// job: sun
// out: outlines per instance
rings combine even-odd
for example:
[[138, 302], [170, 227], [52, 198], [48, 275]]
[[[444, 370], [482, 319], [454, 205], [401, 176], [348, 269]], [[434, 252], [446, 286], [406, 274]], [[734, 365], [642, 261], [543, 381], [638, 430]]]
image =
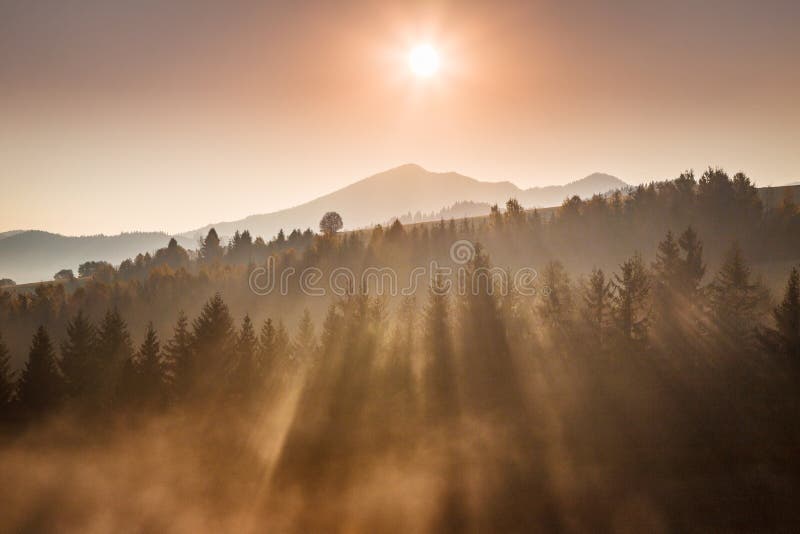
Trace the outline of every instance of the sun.
[[408, 64], [413, 74], [420, 77], [431, 77], [437, 73], [440, 67], [440, 57], [438, 52], [431, 44], [419, 44], [411, 49], [408, 55]]

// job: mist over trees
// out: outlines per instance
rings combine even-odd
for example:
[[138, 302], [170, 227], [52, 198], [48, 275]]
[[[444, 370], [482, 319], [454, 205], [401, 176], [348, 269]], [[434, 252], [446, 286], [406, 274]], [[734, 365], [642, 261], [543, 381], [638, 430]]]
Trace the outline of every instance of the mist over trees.
[[[513, 199], [486, 217], [340, 233], [282, 232], [268, 242], [241, 231], [224, 245], [212, 228], [195, 258], [176, 243], [91, 277], [69, 292], [60, 284], [42, 284], [32, 292], [0, 292], [0, 401], [4, 432], [13, 437], [0, 452], [0, 474], [20, 491], [0, 493], [12, 506], [1, 515], [5, 525], [23, 526], [26, 501], [47, 492], [54, 505], [40, 512], [43, 529], [67, 520], [83, 526], [102, 509], [113, 524], [188, 532], [214, 527], [226, 530], [339, 531], [673, 531], [706, 530], [741, 532], [785, 529], [800, 520], [793, 498], [799, 481], [800, 274], [791, 264], [776, 275], [774, 299], [756, 265], [778, 266], [797, 261], [799, 209], [788, 201], [773, 211], [764, 210], [746, 176], [710, 169], [697, 180], [692, 174], [585, 201], [573, 197], [551, 215], [527, 211]], [[343, 295], [309, 296], [293, 278], [284, 294], [255, 295], [248, 284], [250, 273], [272, 257], [279, 270], [391, 267], [402, 283], [413, 269], [435, 260], [448, 267], [463, 267], [471, 291], [455, 291], [444, 275], [425, 279], [413, 295], [378, 291], [375, 284], [349, 285]], [[13, 459], [31, 449], [52, 478], [79, 492], [87, 482], [69, 468], [88, 450], [107, 450], [95, 468], [103, 473], [127, 473], [116, 482], [129, 500], [143, 502], [156, 479], [168, 499], [145, 518], [131, 518], [121, 500], [68, 499], [51, 481], [29, 478]], [[538, 270], [532, 288], [509, 287], [486, 273], [532, 265]], [[451, 246], [462, 239], [475, 247], [463, 263], [452, 255]]]

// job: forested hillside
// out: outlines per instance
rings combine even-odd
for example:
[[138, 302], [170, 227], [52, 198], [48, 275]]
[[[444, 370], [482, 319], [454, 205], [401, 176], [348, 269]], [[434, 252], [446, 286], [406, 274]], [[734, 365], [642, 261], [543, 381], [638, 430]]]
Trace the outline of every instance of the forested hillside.
[[[800, 481], [800, 430], [800, 274], [800, 209], [788, 195], [775, 209], [765, 209], [748, 177], [711, 168], [698, 178], [687, 172], [676, 179], [585, 200], [573, 196], [551, 215], [526, 210], [513, 198], [484, 217], [340, 233], [338, 215], [327, 214], [318, 233], [295, 230], [267, 242], [244, 231], [223, 245], [212, 228], [195, 260], [174, 240], [154, 255], [139, 255], [116, 268], [103, 264], [77, 290], [45, 283], [31, 293], [0, 289], [0, 400], [4, 423], [0, 468], [3, 525], [23, 531], [34, 507], [39, 529], [85, 526], [88, 519], [106, 518], [88, 529], [275, 531], [497, 532], [542, 530], [655, 532], [789, 530], [800, 521], [793, 492]], [[272, 291], [254, 272], [279, 276]]]

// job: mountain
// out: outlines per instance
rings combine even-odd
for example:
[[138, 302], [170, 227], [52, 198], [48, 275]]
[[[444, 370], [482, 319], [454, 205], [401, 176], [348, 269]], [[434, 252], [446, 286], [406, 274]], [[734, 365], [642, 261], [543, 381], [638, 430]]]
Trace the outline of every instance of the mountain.
[[[91, 260], [104, 260], [116, 265], [125, 259], [134, 257], [139, 253], [152, 252], [167, 245], [170, 239], [169, 235], [157, 232], [141, 233], [128, 233], [112, 236], [103, 235], [72, 237], [40, 231], [17, 231], [0, 234], [0, 278], [9, 278], [19, 283], [52, 280], [54, 274], [61, 269], [71, 269], [76, 273], [79, 264]], [[178, 238], [180, 245], [189, 248], [196, 248], [196, 243], [185, 238]]]
[[24, 230], [14, 230], [10, 231], [0, 232], [0, 240], [4, 239], [8, 237], [11, 237], [20, 233], [24, 233]]
[[[180, 244], [189, 249], [196, 248], [198, 238], [205, 235], [210, 227], [215, 227], [223, 242], [237, 230], [249, 230], [254, 235], [269, 239], [281, 229], [308, 228], [316, 229], [321, 216], [328, 211], [337, 211], [342, 216], [346, 228], [351, 229], [384, 223], [403, 214], [427, 214], [438, 213], [442, 216], [488, 213], [488, 204], [504, 204], [510, 197], [516, 197], [525, 208], [559, 205], [567, 196], [577, 195], [584, 197], [627, 186], [624, 182], [612, 176], [598, 173], [565, 185], [522, 189], [509, 182], [483, 182], [454, 172], [438, 173], [428, 171], [417, 165], [408, 164], [368, 177], [342, 189], [295, 207], [267, 214], [253, 215], [237, 221], [216, 223], [177, 236]], [[0, 278], [10, 278], [20, 283], [50, 280], [57, 271], [67, 268], [77, 272], [78, 264], [92, 260], [102, 260], [116, 264], [139, 253], [152, 252], [167, 245], [170, 236], [163, 233], [128, 233], [112, 236], [92, 236], [72, 237], [39, 231], [12, 231], [0, 233]]]
[[212, 224], [181, 234], [193, 240], [205, 235], [212, 226], [222, 236], [230, 236], [237, 230], [249, 230], [253, 234], [269, 239], [282, 228], [287, 231], [296, 228], [316, 227], [321, 216], [328, 211], [336, 211], [341, 215], [348, 230], [384, 223], [389, 219], [407, 214], [438, 212], [442, 208], [459, 202], [494, 203], [503, 204], [511, 197], [516, 197], [525, 208], [559, 205], [565, 198], [575, 195], [585, 197], [615, 189], [627, 187], [626, 183], [613, 176], [597, 173], [562, 186], [536, 187], [524, 190], [509, 182], [484, 182], [453, 172], [438, 173], [429, 171], [415, 164], [407, 164], [363, 179], [344, 188], [301, 205], [271, 213], [250, 216], [241, 220]]

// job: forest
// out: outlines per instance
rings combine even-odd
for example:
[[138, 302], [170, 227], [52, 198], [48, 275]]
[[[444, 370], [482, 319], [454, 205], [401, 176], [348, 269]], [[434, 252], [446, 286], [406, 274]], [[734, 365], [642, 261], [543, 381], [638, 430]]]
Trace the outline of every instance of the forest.
[[[569, 198], [556, 210], [526, 210], [513, 198], [487, 216], [339, 232], [341, 222], [321, 225], [320, 232], [296, 229], [265, 240], [242, 230], [224, 244], [213, 228], [193, 252], [170, 240], [165, 248], [112, 265], [99, 261], [82, 264], [79, 275], [28, 289], [0, 288], [0, 476], [2, 480], [0, 522], [11, 530], [315, 532], [625, 532], [792, 531], [800, 522], [795, 499], [800, 485], [800, 270], [800, 208], [789, 195], [776, 209], [765, 209], [747, 175], [710, 168], [697, 178], [690, 170], [675, 178], [585, 199]], [[390, 268], [402, 280], [432, 261], [455, 266], [450, 247], [462, 239], [475, 247], [464, 267], [477, 291], [446, 291], [444, 279], [435, 275], [411, 295], [388, 295], [366, 285], [354, 285], [343, 295], [309, 296], [294, 280], [285, 294], [260, 295], [251, 290], [250, 273], [270, 260], [281, 270]], [[498, 286], [497, 279], [474, 276], [492, 267], [536, 269], [533, 291]]]

